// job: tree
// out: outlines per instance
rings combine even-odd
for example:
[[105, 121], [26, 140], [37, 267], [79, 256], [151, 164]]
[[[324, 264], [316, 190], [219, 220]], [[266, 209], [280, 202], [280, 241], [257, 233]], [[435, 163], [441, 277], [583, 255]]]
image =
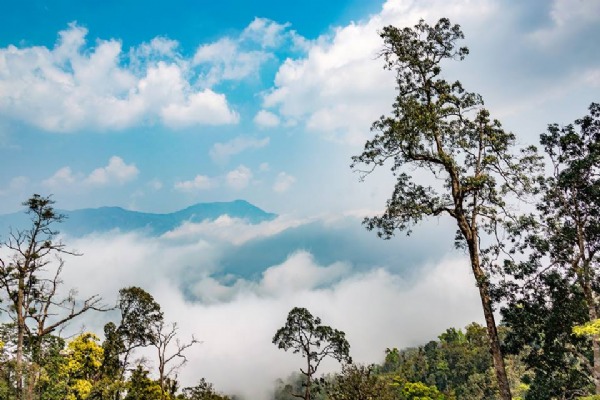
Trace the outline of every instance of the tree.
[[409, 382], [404, 384], [401, 391], [401, 400], [446, 400], [445, 396], [441, 393], [438, 390], [435, 386], [428, 386], [420, 382]]
[[591, 383], [594, 393], [600, 395], [600, 333], [592, 329], [588, 338], [572, 335], [573, 326], [582, 325], [581, 333], [588, 327], [592, 327], [599, 317], [598, 302], [600, 255], [600, 104], [591, 103], [588, 115], [567, 126], [549, 125], [547, 132], [541, 135], [541, 142], [552, 164], [552, 174], [542, 181], [542, 196], [537, 205], [537, 212], [519, 219], [511, 229], [516, 252], [528, 253], [528, 258], [520, 261], [506, 261], [506, 272], [515, 279], [507, 283], [503, 294], [508, 302], [502, 313], [511, 329], [509, 338], [516, 351], [527, 346], [527, 361], [536, 373], [530, 392], [546, 396], [562, 396], [574, 393], [581, 395], [583, 389]]
[[148, 346], [157, 341], [157, 333], [155, 327], [163, 322], [163, 313], [158, 303], [154, 300], [153, 296], [141, 288], [137, 287], [128, 287], [119, 290], [119, 297], [117, 307], [121, 313], [121, 320], [119, 325], [116, 329], [116, 334], [110, 337], [115, 341], [110, 345], [120, 348], [120, 352], [123, 358], [121, 379], [122, 379], [129, 364], [129, 358], [131, 354], [136, 348]]
[[[158, 365], [159, 373], [159, 384], [164, 395], [166, 392], [166, 382], [170, 376], [187, 362], [184, 352], [199, 341], [192, 336], [189, 342], [182, 343], [176, 336], [178, 328], [176, 323], [172, 323], [170, 327], [166, 327], [163, 320], [157, 322], [153, 328], [154, 332], [151, 345], [156, 349], [159, 363]], [[175, 347], [171, 353], [168, 352], [169, 347], [174, 343]], [[167, 366], [175, 361], [174, 365]]]
[[155, 381], [148, 377], [149, 371], [146, 370], [139, 364], [136, 369], [133, 370], [127, 386], [127, 393], [123, 400], [163, 400], [163, 393], [158, 382]]
[[[43, 339], [78, 316], [90, 310], [106, 311], [99, 296], [94, 295], [81, 302], [77, 301], [74, 291], [70, 291], [64, 299], [58, 299], [61, 282], [60, 275], [64, 265], [61, 255], [77, 255], [74, 251], [69, 250], [57, 237], [58, 233], [53, 226], [62, 221], [64, 216], [55, 212], [53, 207], [54, 201], [50, 198], [35, 194], [23, 204], [31, 218], [31, 227], [23, 230], [11, 230], [7, 239], [1, 245], [13, 253], [9, 259], [0, 259], [0, 288], [4, 291], [5, 300], [9, 305], [8, 312], [15, 324], [17, 334], [16, 353], [16, 376], [17, 398], [22, 399], [25, 394], [23, 388], [24, 355], [26, 340], [32, 351], [33, 362], [37, 360]], [[36, 376], [30, 376], [27, 394], [28, 399], [33, 396], [32, 391], [36, 381]]]
[[331, 357], [339, 362], [350, 363], [351, 359], [349, 355], [350, 346], [345, 337], [345, 333], [327, 326], [321, 325], [321, 319], [313, 316], [306, 308], [295, 307], [289, 312], [285, 326], [279, 329], [274, 336], [272, 342], [285, 351], [292, 349], [294, 353], [301, 353], [302, 357], [306, 358], [306, 370], [300, 369], [305, 378], [305, 389], [304, 394], [293, 394], [294, 396], [307, 400], [311, 399], [311, 384], [318, 367], [324, 358]]
[[331, 382], [325, 383], [325, 390], [329, 399], [334, 400], [393, 400], [396, 398], [393, 392], [392, 386], [388, 384], [385, 380], [375, 374], [373, 366], [347, 364], [342, 367], [342, 372], [334, 377]]
[[182, 395], [178, 396], [177, 399], [188, 400], [230, 400], [230, 397], [220, 394], [215, 390], [213, 384], [205, 380], [205, 378], [201, 378], [197, 385], [192, 387], [187, 387], [182, 390]]
[[[385, 27], [380, 34], [384, 41], [382, 55], [387, 69], [396, 71], [397, 96], [391, 116], [383, 116], [373, 124], [372, 131], [377, 132], [374, 138], [366, 142], [363, 153], [353, 158], [352, 168], [364, 164], [362, 179], [376, 168], [390, 162], [396, 183], [383, 215], [365, 219], [364, 223], [369, 230], [377, 229], [380, 237], [388, 239], [398, 230], [410, 234], [411, 227], [427, 217], [446, 215], [455, 220], [458, 228], [455, 238], [456, 246], [467, 250], [482, 304], [497, 381], [502, 399], [512, 399], [497, 331], [490, 294], [490, 278], [485, 268], [486, 252], [481, 247], [483, 234], [493, 235], [506, 215], [505, 197], [511, 194], [522, 197], [531, 187], [528, 177], [540, 164], [534, 148], [524, 149], [520, 156], [513, 155], [511, 151], [515, 146], [515, 136], [503, 130], [499, 122], [490, 118], [490, 113], [484, 108], [481, 96], [466, 91], [459, 81], [451, 83], [440, 77], [442, 64], [448, 59], [462, 59], [469, 53], [466, 47], [457, 48], [456, 42], [465, 37], [459, 27], [443, 17], [434, 27], [421, 21], [413, 28]], [[434, 187], [419, 184], [406, 173], [407, 168], [431, 174], [440, 183]]]
[[68, 400], [88, 399], [94, 384], [100, 377], [100, 369], [102, 364], [104, 352], [102, 347], [99, 344], [99, 338], [94, 334], [89, 332], [80, 335], [68, 343], [67, 347], [64, 353], [65, 359], [61, 369], [63, 379], [67, 382], [68, 390], [67, 394], [64, 398]]

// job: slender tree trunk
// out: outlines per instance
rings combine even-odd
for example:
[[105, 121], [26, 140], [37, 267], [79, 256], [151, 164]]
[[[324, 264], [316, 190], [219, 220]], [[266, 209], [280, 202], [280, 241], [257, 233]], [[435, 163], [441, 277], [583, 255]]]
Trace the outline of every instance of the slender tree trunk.
[[307, 352], [307, 379], [304, 397], [305, 400], [309, 400], [311, 399], [311, 395], [310, 391], [312, 376], [311, 369], [310, 356], [309, 358], [310, 353], [308, 352]]
[[17, 399], [20, 400], [23, 398], [23, 351], [24, 345], [25, 323], [24, 315], [23, 311], [24, 295], [25, 286], [23, 273], [19, 270], [19, 276], [16, 313], [17, 315], [17, 336], [16, 369], [16, 383]]
[[484, 313], [484, 317], [486, 322], [489, 344], [501, 399], [506, 400], [512, 400], [508, 379], [502, 354], [490, 296], [488, 279], [480, 264], [479, 251], [478, 245], [476, 242], [477, 238], [473, 236], [468, 242], [468, 246], [472, 270], [476, 280]]
[[[591, 337], [593, 354], [592, 376], [595, 387], [595, 394], [600, 395], [600, 336], [596, 334]], [[583, 289], [588, 309], [588, 313], [590, 321], [594, 321], [598, 319], [598, 314], [596, 308], [592, 289], [590, 285], [589, 279], [585, 279], [588, 277], [583, 277]]]

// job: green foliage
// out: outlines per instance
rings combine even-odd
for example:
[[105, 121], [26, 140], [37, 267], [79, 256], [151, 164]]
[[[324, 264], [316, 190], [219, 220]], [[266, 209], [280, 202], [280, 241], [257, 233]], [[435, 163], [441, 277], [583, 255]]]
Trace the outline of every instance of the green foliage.
[[127, 349], [130, 350], [137, 347], [142, 347], [151, 343], [154, 339], [154, 332], [151, 328], [163, 320], [163, 313], [160, 308], [160, 306], [149, 293], [138, 287], [129, 287], [119, 290], [118, 308], [121, 313], [121, 322], [117, 329], [118, 334], [120, 335]]
[[[474, 400], [485, 399], [498, 399], [499, 395], [493, 369], [492, 359], [488, 349], [486, 328], [472, 322], [464, 331], [450, 328], [440, 335], [438, 341], [431, 341], [421, 347], [402, 350], [394, 349], [387, 349], [384, 363], [376, 368], [379, 375], [385, 377], [400, 389], [407, 383], [420, 383], [431, 388], [435, 388], [448, 399]], [[507, 359], [507, 370], [512, 392], [518, 394], [525, 392], [520, 378], [525, 375], [525, 370], [521, 359], [514, 356]]]
[[230, 397], [221, 394], [217, 392], [214, 388], [213, 384], [208, 382], [202, 377], [199, 382], [196, 386], [183, 388], [182, 395], [178, 396], [178, 399], [185, 400], [231, 400]]
[[162, 391], [158, 382], [148, 377], [149, 372], [139, 365], [134, 369], [127, 385], [127, 394], [124, 398], [124, 400], [164, 400]]
[[403, 385], [401, 392], [400, 399], [403, 400], [445, 400], [446, 398], [436, 387], [432, 386], [428, 386], [420, 382], [408, 382]]
[[289, 312], [285, 326], [279, 329], [274, 336], [272, 342], [285, 351], [292, 349], [293, 353], [300, 353], [306, 360], [306, 369], [300, 369], [301, 373], [306, 377], [304, 399], [307, 400], [311, 398], [311, 390], [312, 378], [323, 359], [327, 357], [333, 358], [340, 362], [351, 363], [349, 352], [350, 346], [345, 337], [345, 333], [336, 329], [321, 324], [321, 319], [313, 316], [307, 309], [295, 307]]
[[396, 398], [395, 393], [395, 389], [385, 380], [375, 374], [373, 366], [368, 366], [351, 364], [347, 364], [342, 366], [342, 372], [334, 377], [331, 381], [325, 383], [325, 392], [328, 399], [333, 400], [393, 400]]
[[[488, 234], [492, 240], [496, 238], [498, 226], [507, 218], [507, 205], [505, 201], [509, 196], [522, 197], [532, 191], [531, 174], [540, 168], [540, 160], [534, 147], [523, 149], [519, 155], [514, 154], [516, 136], [504, 130], [499, 121], [492, 119], [480, 95], [465, 90], [459, 81], [449, 82], [441, 77], [442, 64], [448, 60], [462, 60], [468, 53], [467, 47], [458, 47], [457, 42], [464, 37], [459, 25], [452, 25], [448, 19], [442, 18], [433, 27], [421, 21], [416, 26], [402, 29], [387, 25], [380, 33], [385, 45], [381, 53], [385, 61], [384, 68], [395, 71], [397, 94], [391, 115], [382, 117], [373, 123], [374, 138], [366, 142], [362, 154], [353, 157], [352, 167], [364, 166], [363, 178], [377, 167], [389, 165], [396, 181], [383, 215], [364, 219], [364, 223], [369, 230], [376, 230], [379, 236], [389, 240], [397, 230], [411, 234], [412, 227], [428, 217], [446, 215], [455, 220], [457, 227], [455, 245], [468, 251], [471, 267], [479, 289], [492, 354], [500, 392], [504, 400], [511, 398], [492, 305], [489, 272], [484, 269], [497, 248], [481, 249], [482, 235]], [[415, 180], [411, 175], [416, 169], [438, 181], [435, 185], [426, 186], [420, 183], [428, 179], [421, 176]]]
[[541, 141], [553, 167], [551, 176], [539, 178], [542, 197], [537, 204], [537, 212], [523, 217], [509, 226], [514, 247], [510, 252], [526, 256], [505, 262], [504, 273], [511, 277], [500, 291], [501, 297], [506, 304], [502, 311], [505, 323], [511, 328], [507, 339], [508, 349], [512, 352], [524, 352], [524, 361], [535, 372], [525, 399], [552, 398], [566, 398], [589, 393], [600, 394], [600, 350], [595, 321], [599, 319], [597, 297], [600, 242], [600, 177], [597, 172], [600, 165], [600, 104], [591, 104], [589, 115], [561, 128], [556, 124], [549, 125], [547, 133], [541, 135]]

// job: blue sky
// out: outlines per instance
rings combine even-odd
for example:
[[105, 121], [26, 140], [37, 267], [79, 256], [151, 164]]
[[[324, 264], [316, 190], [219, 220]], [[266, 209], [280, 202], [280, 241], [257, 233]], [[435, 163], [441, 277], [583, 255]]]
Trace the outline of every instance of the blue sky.
[[[535, 144], [548, 123], [566, 124], [586, 114], [589, 103], [600, 100], [600, 2], [580, 0], [524, 1], [515, 0], [257, 1], [53, 1], [4, 1], [0, 23], [0, 213], [15, 212], [32, 193], [53, 194], [59, 208], [72, 209], [110, 205], [151, 212], [170, 212], [198, 202], [244, 199], [280, 217], [257, 225], [226, 217], [197, 224], [187, 224], [160, 237], [148, 237], [137, 232], [100, 234], [64, 240], [85, 255], [67, 260], [64, 287], [78, 287], [82, 296], [99, 293], [111, 303], [120, 287], [138, 284], [154, 294], [170, 320], [179, 321], [182, 335], [194, 333], [205, 342], [190, 353], [190, 365], [180, 376], [184, 384], [194, 384], [200, 374], [227, 392], [247, 394], [248, 398], [265, 398], [273, 381], [298, 367], [294, 355], [279, 352], [269, 341], [291, 307], [304, 305], [329, 324], [347, 332], [355, 361], [380, 362], [385, 348], [422, 344], [450, 326], [460, 327], [482, 318], [476, 289], [463, 253], [452, 250], [452, 221], [435, 218], [417, 229], [411, 238], [382, 242], [360, 226], [362, 216], [381, 210], [392, 189], [393, 177], [382, 168], [363, 182], [349, 168], [351, 156], [360, 153], [372, 122], [390, 109], [394, 96], [394, 77], [376, 56], [382, 45], [376, 31], [389, 24], [404, 26], [445, 17], [462, 26], [471, 52], [465, 61], [445, 64], [445, 77], [461, 80], [467, 90], [481, 93], [491, 114], [517, 135], [519, 145]], [[86, 321], [99, 332], [109, 315]]]
[[360, 152], [372, 121], [389, 110], [394, 92], [393, 76], [383, 71], [376, 55], [381, 44], [376, 31], [386, 24], [407, 25], [423, 18], [433, 22], [443, 15], [462, 25], [471, 54], [465, 62], [448, 65], [447, 77], [461, 80], [469, 90], [480, 92], [494, 115], [518, 135], [523, 144], [534, 142], [549, 122], [569, 123], [584, 112], [599, 90], [598, 6], [596, 2], [556, 0], [552, 2], [448, 1], [351, 1], [287, 3], [271, 1], [80, 2], [64, 1], [9, 2], [0, 16], [0, 155], [3, 167], [0, 171], [1, 212], [18, 210], [20, 201], [33, 192], [52, 193], [61, 206], [68, 209], [112, 205], [153, 212], [171, 211], [196, 202], [246, 199], [269, 211], [302, 215], [381, 209], [393, 182], [383, 171], [363, 184], [349, 169], [349, 157]]

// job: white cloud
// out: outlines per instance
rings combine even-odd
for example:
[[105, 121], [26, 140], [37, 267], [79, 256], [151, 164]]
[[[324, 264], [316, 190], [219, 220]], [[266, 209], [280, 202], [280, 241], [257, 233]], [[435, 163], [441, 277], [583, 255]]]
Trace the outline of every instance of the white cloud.
[[240, 190], [248, 186], [253, 176], [252, 171], [244, 165], [240, 165], [239, 167], [227, 173], [226, 177], [226, 181], [228, 185], [232, 188], [236, 190]]
[[295, 50], [303, 50], [302, 46], [306, 46], [307, 41], [294, 31], [289, 29], [290, 23], [282, 24], [263, 18], [256, 18], [237, 36], [223, 37], [211, 43], [200, 45], [197, 49], [191, 61], [192, 66], [199, 69], [200, 81], [209, 88], [222, 81], [237, 81], [249, 78], [257, 78], [260, 68], [269, 61], [276, 60], [275, 49], [289, 43]]
[[276, 127], [280, 124], [280, 120], [278, 116], [270, 111], [264, 110], [260, 110], [254, 118], [254, 123], [261, 127], [268, 128]]
[[236, 245], [241, 245], [251, 240], [273, 236], [282, 232], [288, 229], [304, 225], [312, 221], [311, 219], [300, 219], [283, 216], [279, 216], [272, 220], [262, 222], [258, 224], [251, 224], [246, 221], [237, 218], [233, 218], [227, 215], [223, 215], [213, 221], [208, 220], [198, 223], [187, 222], [183, 224], [175, 229], [164, 234], [163, 237], [168, 239], [203, 240], [211, 239], [224, 241]]
[[96, 186], [101, 186], [115, 183], [118, 184], [123, 184], [135, 179], [140, 172], [134, 164], [126, 164], [123, 159], [117, 156], [112, 156], [109, 160], [108, 166], [98, 168], [93, 171], [84, 179], [84, 183]]
[[556, 45], [556, 43], [567, 39], [572, 35], [590, 25], [597, 25], [600, 21], [600, 3], [596, 1], [574, 0], [554, 0], [550, 9], [550, 16], [553, 23], [552, 27], [545, 27], [532, 33], [532, 38], [542, 45], [550, 47]]
[[12, 178], [5, 189], [0, 189], [0, 196], [5, 196], [11, 194], [18, 193], [22, 193], [29, 183], [29, 178], [25, 176], [17, 176]]
[[271, 54], [263, 51], [245, 51], [240, 48], [240, 43], [229, 38], [223, 38], [213, 43], [200, 46], [195, 53], [193, 60], [193, 65], [198, 66], [207, 66], [206, 71], [201, 74], [201, 80], [207, 86], [212, 86], [221, 81], [226, 80], [241, 80], [250, 76], [256, 76], [261, 66], [273, 56]]
[[276, 180], [273, 186], [273, 190], [278, 193], [281, 193], [286, 191], [296, 182], [296, 178], [295, 177], [284, 172], [280, 172], [277, 176]]
[[[386, 347], [401, 347], [423, 344], [451, 326], [461, 327], [474, 320], [481, 321], [477, 291], [465, 259], [447, 259], [435, 266], [411, 266], [421, 271], [416, 282], [409, 282], [379, 267], [363, 272], [353, 272], [351, 264], [336, 262], [321, 264], [307, 251], [298, 250], [276, 265], [266, 265], [257, 280], [214, 276], [224, 250], [212, 240], [183, 240], [173, 237], [149, 238], [133, 234], [119, 234], [111, 233], [67, 241], [85, 255], [81, 257], [67, 259], [64, 273], [65, 287], [78, 287], [82, 297], [96, 293], [103, 295], [107, 303], [114, 301], [119, 288], [132, 285], [140, 286], [151, 293], [161, 305], [167, 320], [178, 322], [182, 339], [194, 334], [204, 344], [191, 348], [187, 353], [190, 363], [181, 370], [179, 377], [183, 386], [195, 384], [199, 376], [205, 377], [222, 391], [244, 395], [248, 398], [267, 398], [275, 379], [284, 377], [301, 366], [301, 357], [281, 351], [270, 343], [274, 332], [285, 323], [285, 317], [292, 306], [306, 307], [326, 324], [346, 332], [354, 361], [366, 363], [381, 362]], [[88, 314], [86, 327], [100, 331], [111, 316], [106, 314]], [[203, 301], [190, 302], [183, 297], [181, 282], [185, 282]], [[319, 372], [327, 372], [340, 367], [335, 363], [326, 363]], [[239, 332], [244, 332], [244, 341], [239, 341]]]
[[261, 44], [262, 48], [271, 48], [280, 46], [286, 38], [286, 30], [290, 27], [290, 23], [280, 24], [269, 19], [256, 17], [244, 30], [241, 36], [241, 40], [250, 40]]
[[266, 172], [270, 170], [270, 166], [268, 162], [262, 162], [259, 166], [259, 171], [262, 172]]
[[186, 102], [182, 104], [169, 104], [161, 110], [160, 114], [165, 124], [170, 127], [175, 128], [183, 127], [200, 124], [205, 125], [217, 125], [238, 123], [239, 119], [239, 115], [235, 112], [229, 109], [225, 95], [216, 93], [208, 88], [201, 92], [190, 94]]
[[121, 130], [137, 125], [161, 122], [171, 127], [182, 127], [192, 125], [237, 123], [239, 116], [229, 105], [225, 96], [208, 89], [197, 89], [190, 79], [189, 62], [176, 53], [178, 42], [164, 38], [157, 38], [130, 51], [128, 65], [119, 40], [98, 40], [95, 47], [91, 49], [86, 48], [87, 29], [71, 23], [67, 29], [59, 33], [59, 39], [54, 48], [38, 47], [18, 48], [12, 45], [0, 49], [0, 114], [12, 119], [19, 120], [48, 131], [59, 132], [72, 132], [84, 129], [105, 130]]
[[369, 127], [380, 115], [390, 109], [395, 93], [394, 73], [383, 70], [381, 61], [376, 58], [382, 45], [378, 32], [386, 25], [411, 26], [423, 18], [430, 22], [442, 16], [452, 17], [458, 14], [464, 19], [473, 16], [483, 19], [492, 14], [489, 0], [475, 3], [464, 0], [454, 2], [438, 1], [416, 2], [391, 0], [385, 3], [381, 12], [364, 21], [337, 28], [331, 35], [324, 35], [310, 44], [306, 57], [286, 60], [280, 67], [275, 79], [275, 84], [271, 91], [265, 95], [263, 105], [270, 108], [276, 108], [282, 117], [302, 121], [308, 129], [322, 134], [327, 138], [355, 144], [363, 143], [369, 133]]
[[206, 190], [211, 188], [215, 186], [214, 180], [206, 176], [202, 175], [198, 175], [192, 180], [184, 181], [180, 181], [175, 183], [174, 188], [180, 191], [187, 192], [191, 192], [199, 190]]
[[163, 184], [160, 180], [156, 179], [153, 179], [147, 184], [152, 190], [157, 191], [162, 189], [163, 188]]
[[70, 167], [66, 166], [68, 167], [63, 167], [58, 170], [50, 177], [42, 182], [43, 185], [55, 189], [70, 185], [74, 183], [77, 179], [74, 175]]
[[267, 146], [270, 141], [268, 137], [260, 139], [244, 136], [239, 136], [229, 141], [222, 143], [215, 143], [212, 147], [209, 153], [211, 158], [216, 162], [221, 163], [226, 163], [230, 157], [240, 153], [248, 149], [258, 149]]
[[330, 285], [344, 276], [350, 271], [350, 266], [343, 263], [335, 263], [325, 267], [317, 265], [312, 255], [305, 251], [299, 251], [289, 256], [289, 257], [284, 263], [269, 268], [264, 271], [259, 286], [260, 293], [272, 296], [282, 295], [280, 294], [298, 292], [304, 290], [313, 290], [326, 285]]

